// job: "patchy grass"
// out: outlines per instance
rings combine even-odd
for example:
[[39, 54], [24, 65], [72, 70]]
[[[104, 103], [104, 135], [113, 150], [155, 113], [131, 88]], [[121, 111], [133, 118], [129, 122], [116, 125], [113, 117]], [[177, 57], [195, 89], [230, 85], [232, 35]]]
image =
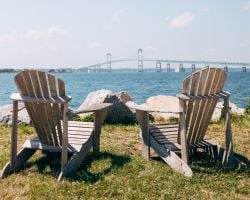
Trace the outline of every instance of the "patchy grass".
[[[144, 160], [140, 154], [140, 146], [139, 127], [136, 125], [104, 125], [103, 132], [101, 138], [101, 155], [97, 158], [93, 158], [91, 151], [79, 168], [67, 179], [62, 182], [57, 182], [57, 178], [60, 168], [60, 155], [54, 155], [46, 156], [39, 152], [29, 160], [22, 171], [16, 174], [11, 175], [5, 179], [0, 180], [0, 199], [250, 199], [250, 167], [248, 159], [250, 158], [250, 116], [236, 117], [232, 119], [233, 134], [235, 151], [238, 158], [244, 161], [247, 165], [239, 169], [232, 169], [224, 167], [212, 159], [200, 153], [196, 158], [191, 158], [191, 166], [194, 171], [194, 176], [190, 179], [186, 178], [181, 175], [174, 172], [165, 164], [160, 159], [156, 158], [149, 162]], [[0, 167], [2, 168], [9, 158], [10, 135], [11, 129], [2, 125], [0, 128]], [[223, 120], [210, 125], [208, 131], [208, 135], [217, 139], [220, 144], [224, 145]], [[27, 126], [19, 126], [18, 143], [19, 149], [24, 139], [34, 136], [34, 129]]]

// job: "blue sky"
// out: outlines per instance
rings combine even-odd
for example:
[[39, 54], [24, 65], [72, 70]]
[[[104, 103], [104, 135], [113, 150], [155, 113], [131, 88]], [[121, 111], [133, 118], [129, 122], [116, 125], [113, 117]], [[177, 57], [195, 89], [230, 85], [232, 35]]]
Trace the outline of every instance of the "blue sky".
[[106, 60], [106, 53], [112, 52], [112, 59], [137, 58], [137, 48], [142, 48], [144, 58], [189, 60], [204, 60], [238, 62], [250, 62], [250, 0], [222, 0], [218, 1], [212, 0], [135, 0], [93, 0], [89, 1], [81, 0], [12, 0], [4, 1], [0, 0], [0, 67], [80, 67], [98, 63]]

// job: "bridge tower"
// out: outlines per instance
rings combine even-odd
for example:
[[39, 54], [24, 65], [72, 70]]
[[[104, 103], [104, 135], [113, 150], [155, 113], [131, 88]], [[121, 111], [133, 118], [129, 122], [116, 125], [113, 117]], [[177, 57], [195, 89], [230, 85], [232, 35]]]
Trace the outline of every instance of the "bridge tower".
[[224, 69], [225, 72], [228, 72], [228, 66], [225, 66]]
[[247, 70], [246, 66], [243, 66], [242, 68], [242, 72], [246, 72]]
[[184, 69], [183, 64], [180, 64], [179, 67], [179, 72], [185, 72], [185, 67]]
[[107, 53], [106, 57], [107, 55], [107, 72], [111, 72], [111, 53]]
[[171, 71], [170, 67], [170, 63], [168, 63], [167, 66], [167, 72], [170, 72]]
[[191, 68], [193, 73], [194, 72], [196, 71], [195, 64], [192, 64]]
[[143, 50], [142, 49], [138, 49], [138, 72], [143, 72]]
[[158, 60], [156, 62], [156, 72], [161, 72], [162, 70], [161, 66], [161, 62], [162, 61]]

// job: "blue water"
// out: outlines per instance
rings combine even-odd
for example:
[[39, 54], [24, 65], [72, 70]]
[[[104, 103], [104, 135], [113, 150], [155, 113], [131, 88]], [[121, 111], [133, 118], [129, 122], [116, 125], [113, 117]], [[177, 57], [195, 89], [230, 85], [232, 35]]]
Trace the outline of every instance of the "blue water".
[[[116, 71], [109, 73], [88, 73], [84, 72], [64, 73], [59, 73], [55, 75], [61, 78], [65, 81], [67, 94], [72, 96], [73, 98], [69, 105], [73, 108], [77, 108], [81, 104], [88, 93], [101, 89], [108, 89], [116, 92], [123, 91], [128, 91], [129, 95], [132, 96], [134, 101], [138, 103], [144, 103], [148, 97], [158, 95], [174, 95], [181, 92], [183, 78], [191, 73], [190, 72], [180, 73], [176, 73], [172, 72], [168, 73], [145, 72], [141, 73], [135, 72], [123, 72]], [[247, 102], [250, 98], [250, 72], [243, 73], [241, 72], [228, 72], [228, 78], [224, 89], [231, 92], [231, 100], [240, 107], [246, 107]], [[2, 73], [4, 74], [0, 74], [0, 84], [1, 88], [0, 93], [0, 105], [11, 104], [10, 95], [11, 93], [16, 92], [16, 87], [13, 80], [15, 74]]]

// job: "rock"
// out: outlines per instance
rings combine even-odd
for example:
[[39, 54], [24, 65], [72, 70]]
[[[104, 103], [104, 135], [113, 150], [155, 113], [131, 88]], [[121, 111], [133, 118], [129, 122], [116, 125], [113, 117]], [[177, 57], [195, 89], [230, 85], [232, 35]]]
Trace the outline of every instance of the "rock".
[[[215, 110], [212, 116], [212, 120], [214, 121], [219, 120], [221, 116], [221, 112], [223, 107], [223, 103], [225, 102], [221, 101], [223, 102], [218, 102], [216, 106]], [[237, 115], [243, 115], [245, 111], [245, 109], [241, 108], [240, 108], [235, 104], [230, 101], [229, 104], [229, 108], [230, 106], [231, 110], [230, 112]]]
[[[105, 121], [109, 123], [123, 123], [127, 124], [131, 123], [135, 123], [136, 120], [135, 115], [125, 104], [127, 104], [125, 103], [132, 100], [132, 99], [127, 92], [121, 92], [115, 93], [110, 90], [97, 90], [99, 91], [92, 92], [88, 94], [88, 95], [84, 101], [77, 110], [79, 110], [97, 103], [113, 103], [113, 106], [109, 108], [107, 116]], [[85, 115], [80, 115], [83, 116]]]
[[[172, 110], [178, 111], [179, 109], [179, 101], [177, 97], [170, 96], [158, 95], [159, 96], [154, 96], [147, 99], [146, 102], [146, 106], [147, 106], [152, 109]], [[212, 116], [212, 120], [215, 121], [221, 118], [221, 111], [223, 107], [223, 102], [218, 102]], [[241, 108], [237, 107], [237, 105], [231, 102], [229, 102], [229, 105], [231, 109], [231, 113], [238, 115], [240, 115], [244, 114], [245, 110]], [[173, 117], [177, 118], [179, 117], [178, 114], [166, 113], [152, 113], [153, 117], [160, 118], [169, 118]]]
[[[0, 106], [0, 124], [11, 125], [12, 123], [12, 114], [13, 108], [12, 104], [8, 104], [10, 105], [6, 105]], [[31, 122], [31, 121], [28, 114], [26, 109], [23, 103], [19, 103], [18, 108], [19, 108], [18, 117], [18, 123], [30, 124]]]
[[[179, 101], [177, 97], [172, 96], [158, 95], [159, 96], [154, 96], [147, 99], [146, 102], [146, 106], [151, 109], [166, 110], [179, 111]], [[173, 118], [171, 117], [178, 118], [179, 116], [180, 115], [173, 113], [150, 113], [156, 118]]]

